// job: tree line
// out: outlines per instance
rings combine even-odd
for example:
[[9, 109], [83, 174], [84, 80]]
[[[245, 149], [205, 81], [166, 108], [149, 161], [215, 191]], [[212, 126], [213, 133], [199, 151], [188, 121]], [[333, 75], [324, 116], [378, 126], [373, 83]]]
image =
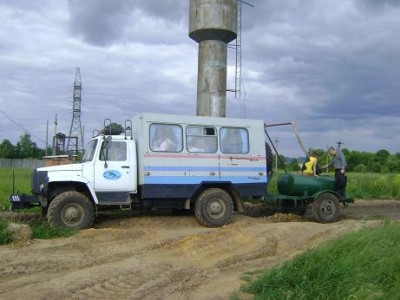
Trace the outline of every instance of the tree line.
[[[342, 150], [347, 162], [347, 171], [352, 172], [359, 172], [364, 173], [368, 172], [379, 173], [400, 173], [400, 152], [392, 154], [387, 150], [381, 149], [374, 153], [361, 151], [351, 150], [344, 148]], [[289, 159], [279, 154], [280, 159], [278, 162], [278, 169], [283, 169], [283, 163], [288, 171], [300, 171], [301, 166], [305, 159]], [[327, 164], [330, 160], [327, 151], [322, 149], [310, 149], [309, 153], [315, 151], [318, 156], [318, 165], [323, 166]]]
[[[31, 158], [36, 158], [41, 159], [46, 154], [46, 150], [38, 147], [36, 143], [31, 140], [31, 136], [27, 133], [21, 135], [19, 140], [15, 146], [7, 139], [3, 140], [0, 145], [0, 158], [18, 159]], [[48, 153], [51, 153], [51, 149], [48, 147]]]

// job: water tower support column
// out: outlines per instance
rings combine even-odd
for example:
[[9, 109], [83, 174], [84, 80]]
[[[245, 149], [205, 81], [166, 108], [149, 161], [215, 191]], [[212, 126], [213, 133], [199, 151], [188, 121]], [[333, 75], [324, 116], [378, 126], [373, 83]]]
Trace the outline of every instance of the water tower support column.
[[227, 44], [224, 42], [216, 40], [207, 40], [199, 43], [198, 72], [197, 97], [197, 116], [214, 116], [225, 117], [226, 111], [226, 97], [227, 75], [226, 69], [227, 67]]
[[190, 0], [189, 35], [192, 39], [199, 43], [197, 98], [197, 116], [205, 116], [226, 117], [226, 97], [227, 75], [227, 44], [236, 38], [237, 34], [237, 0]]

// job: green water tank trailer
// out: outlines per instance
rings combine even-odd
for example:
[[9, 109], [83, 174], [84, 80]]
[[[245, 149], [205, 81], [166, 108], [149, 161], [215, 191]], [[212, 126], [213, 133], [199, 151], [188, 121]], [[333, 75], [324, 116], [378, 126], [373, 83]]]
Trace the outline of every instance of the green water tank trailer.
[[280, 194], [268, 194], [265, 198], [266, 202], [271, 203], [286, 213], [290, 212], [302, 215], [306, 212], [308, 205], [311, 204], [312, 213], [317, 221], [323, 223], [328, 223], [337, 221], [341, 212], [340, 203], [346, 204], [350, 202], [354, 202], [354, 199], [341, 197], [334, 189], [334, 176], [309, 176], [298, 174], [294, 174], [284, 173], [278, 178], [277, 187]]
[[326, 190], [333, 191], [334, 189], [334, 177], [330, 176], [321, 176], [317, 177], [313, 176], [306, 176], [298, 174], [292, 174], [286, 173], [281, 175], [278, 179], [277, 187], [280, 194], [291, 196], [311, 196], [320, 191]]

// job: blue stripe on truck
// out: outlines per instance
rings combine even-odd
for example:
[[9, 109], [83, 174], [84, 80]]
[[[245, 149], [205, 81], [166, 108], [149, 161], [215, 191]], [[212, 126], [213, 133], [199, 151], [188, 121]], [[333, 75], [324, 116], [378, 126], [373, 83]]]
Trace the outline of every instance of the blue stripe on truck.
[[235, 167], [231, 166], [227, 167], [207, 166], [145, 166], [143, 171], [212, 171], [235, 172], [266, 172], [266, 168], [264, 167]]
[[203, 182], [230, 182], [233, 184], [261, 183], [268, 182], [265, 176], [144, 176], [144, 184], [199, 184]]

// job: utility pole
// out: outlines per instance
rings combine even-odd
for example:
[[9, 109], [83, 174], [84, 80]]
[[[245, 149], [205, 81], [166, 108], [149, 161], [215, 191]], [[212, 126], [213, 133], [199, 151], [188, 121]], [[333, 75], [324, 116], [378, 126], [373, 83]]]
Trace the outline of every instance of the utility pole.
[[[55, 125], [54, 130], [54, 138], [57, 134], [57, 124], [58, 126], [57, 119], [57, 114], [55, 114], [55, 118], [54, 125]], [[56, 143], [53, 142], [53, 146], [52, 153], [53, 151], [52, 155], [56, 155]]]
[[338, 148], [337, 148], [339, 152], [341, 146], [343, 143], [340, 139], [337, 143], [338, 144]]
[[47, 121], [46, 128], [46, 141], [45, 156], [49, 155], [48, 154], [48, 143], [49, 127], [49, 121]]
[[275, 170], [279, 169], [278, 168], [278, 140], [279, 139], [275, 138], [275, 147], [276, 151], [275, 160]]

